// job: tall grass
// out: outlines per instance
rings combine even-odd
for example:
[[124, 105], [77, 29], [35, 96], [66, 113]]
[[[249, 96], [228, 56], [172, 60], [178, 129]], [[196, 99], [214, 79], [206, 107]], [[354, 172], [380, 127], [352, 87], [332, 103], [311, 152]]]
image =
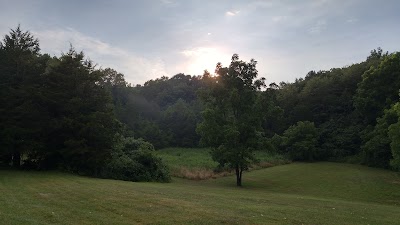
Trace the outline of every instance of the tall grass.
[[[214, 162], [211, 157], [209, 148], [165, 148], [157, 151], [157, 155], [163, 159], [169, 167], [171, 171], [171, 175], [177, 177], [195, 180], [201, 180], [226, 176], [232, 174], [233, 172], [228, 170], [216, 171], [218, 163]], [[264, 168], [289, 163], [290, 161], [281, 155], [269, 152], [258, 151], [254, 153], [258, 160], [255, 164], [251, 165], [250, 170]]]

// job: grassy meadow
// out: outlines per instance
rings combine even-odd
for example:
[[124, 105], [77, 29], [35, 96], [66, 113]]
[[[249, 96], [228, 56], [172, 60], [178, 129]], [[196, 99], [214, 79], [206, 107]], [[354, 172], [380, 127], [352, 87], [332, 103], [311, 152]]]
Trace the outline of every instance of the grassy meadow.
[[356, 165], [322, 162], [324, 163], [295, 163], [256, 170], [245, 173], [242, 188], [235, 187], [235, 181], [233, 176], [198, 181], [176, 178], [170, 183], [138, 183], [83, 177], [64, 173], [50, 172], [0, 171], [0, 224], [353, 224], [391, 224], [400, 224], [400, 177], [398, 173]]
[[[157, 151], [157, 155], [161, 157], [166, 163], [169, 167], [173, 177], [177, 177], [190, 179], [197, 180], [201, 180], [211, 178], [213, 178], [230, 175], [233, 173], [226, 171], [216, 172], [213, 170], [217, 167], [218, 163], [214, 162], [211, 157], [209, 151], [211, 150], [207, 148], [165, 148]], [[257, 151], [253, 154], [255, 154], [257, 159], [260, 161], [252, 166], [251, 170], [256, 169], [265, 168], [277, 165], [286, 164], [290, 161], [284, 157], [280, 155], [268, 152], [261, 151]]]

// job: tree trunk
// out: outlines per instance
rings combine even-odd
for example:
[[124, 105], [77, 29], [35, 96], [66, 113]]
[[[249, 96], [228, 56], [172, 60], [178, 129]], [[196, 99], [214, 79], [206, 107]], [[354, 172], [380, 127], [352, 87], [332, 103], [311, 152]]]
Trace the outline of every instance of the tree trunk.
[[236, 166], [235, 171], [236, 172], [237, 186], [242, 186], [241, 177], [242, 179], [242, 171], [240, 167], [238, 166]]

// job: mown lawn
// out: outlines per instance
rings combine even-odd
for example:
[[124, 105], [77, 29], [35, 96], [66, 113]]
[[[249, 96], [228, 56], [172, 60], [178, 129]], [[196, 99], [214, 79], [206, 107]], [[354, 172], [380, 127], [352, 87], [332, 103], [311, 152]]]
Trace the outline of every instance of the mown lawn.
[[332, 163], [294, 163], [244, 173], [244, 187], [240, 188], [235, 187], [235, 181], [233, 176], [197, 181], [176, 178], [170, 183], [138, 183], [82, 177], [69, 174], [50, 172], [0, 171], [0, 224], [380, 224], [400, 224], [400, 177], [398, 173], [355, 165]]

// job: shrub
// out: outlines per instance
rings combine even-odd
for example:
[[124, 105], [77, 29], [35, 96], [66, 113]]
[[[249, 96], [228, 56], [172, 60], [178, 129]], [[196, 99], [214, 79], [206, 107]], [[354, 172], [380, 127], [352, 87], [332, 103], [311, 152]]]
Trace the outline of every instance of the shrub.
[[154, 147], [148, 142], [141, 139], [127, 138], [122, 138], [115, 147], [110, 161], [106, 165], [102, 173], [102, 177], [130, 181], [153, 181], [166, 182], [170, 181], [170, 177], [168, 169], [161, 159], [154, 154]]

